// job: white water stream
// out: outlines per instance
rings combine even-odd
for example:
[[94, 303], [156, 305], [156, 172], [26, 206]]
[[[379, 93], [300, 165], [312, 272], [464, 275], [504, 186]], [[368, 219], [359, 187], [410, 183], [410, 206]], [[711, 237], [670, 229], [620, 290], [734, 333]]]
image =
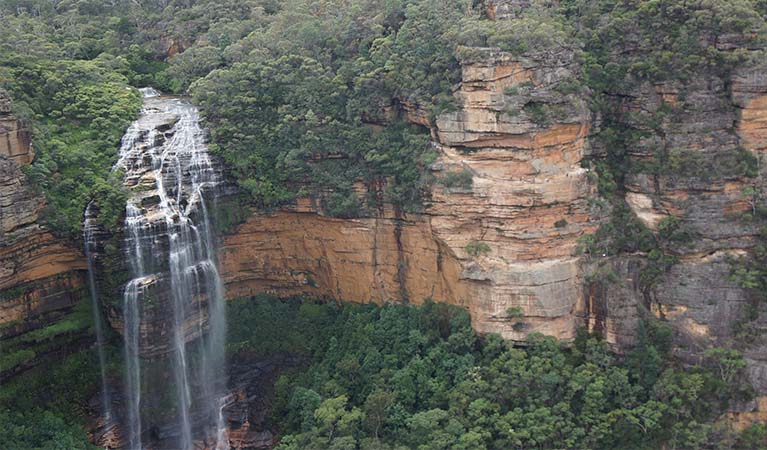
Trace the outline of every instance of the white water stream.
[[[222, 283], [216, 266], [215, 243], [207, 203], [215, 200], [220, 177], [208, 153], [196, 108], [185, 100], [159, 96], [155, 89], [143, 89], [144, 107], [140, 118], [126, 131], [115, 167], [125, 171], [125, 184], [130, 193], [126, 208], [124, 247], [131, 278], [124, 288], [122, 305], [125, 366], [126, 416], [122, 424], [129, 450], [143, 449], [145, 413], [142, 402], [142, 392], [146, 392], [148, 382], [141, 377], [159, 357], [145, 358], [143, 348], [155, 346], [168, 349], [162, 356], [170, 361], [173, 381], [158, 387], [155, 381], [151, 387], [154, 396], [173, 399], [172, 409], [177, 417], [177, 449], [192, 449], [201, 439], [205, 446], [220, 450], [229, 448], [222, 410], [225, 382], [224, 343], [226, 328]], [[155, 306], [155, 295], [159, 295], [162, 309], [169, 312], [158, 322], [156, 314], [148, 324], [147, 311]], [[150, 328], [170, 331], [166, 343], [148, 342], [157, 334], [146, 331]]]

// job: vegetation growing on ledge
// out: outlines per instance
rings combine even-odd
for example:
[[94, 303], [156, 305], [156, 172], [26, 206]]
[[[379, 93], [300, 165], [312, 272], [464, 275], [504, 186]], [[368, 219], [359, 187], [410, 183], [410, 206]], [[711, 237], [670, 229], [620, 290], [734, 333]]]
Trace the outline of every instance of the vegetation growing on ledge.
[[242, 52], [236, 61], [193, 84], [191, 89], [209, 124], [214, 148], [232, 168], [237, 181], [259, 207], [277, 206], [309, 191], [319, 196], [328, 214], [349, 218], [376, 207], [376, 198], [357, 199], [351, 185], [357, 181], [384, 188], [384, 199], [410, 211], [419, 210], [429, 178], [427, 168], [434, 158], [427, 130], [405, 123], [403, 104], [421, 108], [433, 116], [451, 106], [451, 89], [459, 80], [458, 62], [453, 52], [457, 44], [475, 42], [469, 30], [463, 35], [466, 24], [479, 17], [479, 10], [466, 1], [442, 2], [432, 0], [398, 1], [361, 0], [350, 6], [346, 2], [291, 0], [264, 18], [264, 25], [239, 43]]
[[491, 248], [488, 243], [473, 240], [466, 245], [465, 249], [468, 254], [473, 257], [477, 257], [484, 254], [487, 254], [491, 252]]
[[[666, 82], [687, 85], [697, 77], [719, 76], [726, 86], [733, 68], [749, 63], [754, 57], [744, 50], [733, 51], [717, 46], [719, 36], [743, 34], [745, 40], [763, 40], [765, 4], [748, 0], [683, 2], [674, 0], [651, 2], [626, 2], [569, 0], [561, 3], [564, 20], [574, 28], [578, 40], [584, 43], [582, 58], [582, 82], [591, 89], [592, 110], [606, 119], [594, 141], [605, 149], [605, 155], [592, 162], [592, 168], [598, 174], [600, 195], [611, 202], [612, 218], [585, 244], [594, 254], [611, 255], [641, 251], [648, 255], [648, 264], [643, 271], [640, 280], [644, 289], [650, 288], [662, 273], [668, 271], [676, 262], [675, 251], [693, 237], [676, 222], [654, 234], [640, 223], [625, 203], [623, 186], [626, 176], [640, 174], [691, 178], [703, 180], [756, 176], [756, 161], [752, 154], [738, 147], [716, 158], [696, 152], [663, 147], [651, 148], [654, 142], [664, 142], [664, 128], [673, 123], [684, 108], [663, 104], [654, 112], [639, 113], [627, 107], [625, 95], [645, 83], [651, 85]], [[628, 154], [631, 149], [648, 152], [650, 158], [641, 160]], [[683, 104], [686, 93], [683, 87], [678, 97]], [[618, 55], [615, 49], [632, 49]]]
[[573, 448], [610, 449], [705, 448], [711, 444], [735, 445], [760, 434], [757, 428], [739, 437], [723, 426], [711, 425], [731, 400], [747, 398], [751, 394], [740, 390], [744, 361], [736, 351], [709, 351], [702, 366], [682, 366], [670, 356], [671, 330], [659, 323], [647, 322], [640, 327], [637, 348], [622, 359], [612, 354], [598, 337], [582, 335], [568, 348], [551, 338], [532, 336], [526, 348], [515, 348], [493, 334], [480, 339], [471, 328], [465, 311], [429, 302], [420, 307], [322, 304], [296, 300], [284, 301], [264, 296], [233, 301], [228, 304], [230, 321], [229, 349], [233, 352], [252, 352], [262, 355], [284, 352], [308, 356], [310, 365], [278, 379], [272, 421], [283, 433], [280, 450], [307, 449], [486, 449]]
[[53, 349], [60, 348], [67, 344], [77, 345], [77, 340], [82, 338], [87, 332], [91, 324], [92, 316], [89, 298], [84, 297], [71, 313], [66, 315], [55, 322], [49, 325], [13, 338], [5, 338], [0, 349], [0, 375], [13, 370], [49, 352]]
[[452, 171], [447, 173], [440, 179], [440, 183], [445, 187], [449, 189], [470, 190], [473, 185], [473, 173], [468, 169], [465, 168], [459, 171]]
[[[766, 10], [763, 3], [749, 0], [626, 2], [575, 0], [534, 3], [514, 20], [490, 21], [481, 2], [422, 0], [284, 0], [199, 0], [194, 2], [121, 0], [109, 3], [31, 1], [5, 3], [0, 10], [11, 32], [0, 37], [3, 54], [0, 84], [14, 92], [20, 114], [35, 119], [35, 142], [40, 154], [30, 174], [47, 193], [51, 209], [47, 217], [60, 230], [74, 234], [84, 202], [92, 198], [106, 199], [102, 216], [110, 227], [120, 214], [106, 203], [120, 203], [120, 193], [109, 174], [117, 139], [137, 108], [135, 93], [121, 90], [125, 85], [153, 85], [169, 92], [191, 92], [201, 105], [211, 131], [212, 146], [224, 159], [242, 190], [256, 206], [275, 207], [311, 192], [332, 216], [351, 217], [377, 209], [380, 195], [354, 198], [353, 182], [362, 181], [384, 193], [384, 199], [412, 212], [419, 209], [431, 179], [427, 169], [435, 154], [422, 127], [408, 125], [405, 114], [418, 111], [431, 118], [454, 107], [452, 93], [460, 78], [459, 61], [480, 57], [477, 47], [495, 46], [522, 56], [567, 49], [574, 52], [583, 69], [579, 80], [566, 82], [557, 88], [563, 96], [589, 90], [594, 111], [606, 118], [599, 134], [609, 152], [600, 166], [600, 176], [620, 186], [626, 173], [641, 166], [630, 162], [625, 151], [654, 129], [652, 123], [630, 122], [613, 97], [642, 82], [687, 81], [702, 71], [725, 75], [748, 59], [745, 52], [718, 48], [717, 36], [759, 30]], [[752, 164], [738, 151], [720, 168], [733, 175], [752, 176]], [[696, 160], [668, 152], [682, 173], [710, 174]], [[557, 114], [533, 102], [524, 109], [534, 122], [545, 125]], [[464, 177], [445, 181], [469, 185]], [[615, 49], [633, 49], [616, 55]], [[76, 110], [63, 106], [76, 103]]]
[[118, 205], [124, 204], [120, 173], [109, 173], [116, 158], [118, 144], [129, 123], [136, 117], [140, 104], [139, 93], [127, 87], [127, 79], [119, 71], [125, 68], [125, 62], [105, 55], [91, 61], [61, 60], [56, 62], [31, 59], [23, 55], [5, 54], [0, 59], [0, 87], [8, 88], [12, 94], [17, 115], [26, 120], [32, 120], [33, 142], [36, 158], [27, 171], [31, 180], [45, 192], [47, 201], [46, 219], [58, 231], [73, 235], [79, 235], [84, 208], [90, 200], [97, 199], [102, 212], [100, 217], [109, 229], [115, 226], [122, 210]]

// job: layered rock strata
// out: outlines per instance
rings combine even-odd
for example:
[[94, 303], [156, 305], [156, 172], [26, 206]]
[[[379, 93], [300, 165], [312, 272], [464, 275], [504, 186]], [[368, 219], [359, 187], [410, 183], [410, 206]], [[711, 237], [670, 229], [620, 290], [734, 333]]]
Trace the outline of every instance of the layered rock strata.
[[559, 88], [578, 71], [568, 50], [521, 59], [495, 49], [472, 49], [473, 59], [464, 61], [461, 88], [455, 93], [460, 111], [441, 116], [433, 125], [414, 107], [408, 113], [413, 122], [430, 124], [440, 157], [433, 167], [437, 179], [446, 180], [450, 173], [466, 173], [473, 181], [458, 186], [445, 182], [435, 185], [423, 214], [405, 214], [388, 206], [371, 218], [344, 220], [323, 217], [308, 199], [293, 209], [270, 214], [256, 214], [225, 240], [219, 254], [228, 296], [248, 295], [265, 290], [286, 295], [300, 293], [361, 302], [405, 301], [419, 304], [427, 298], [462, 306], [471, 312], [475, 328], [481, 332], [497, 332], [507, 338], [522, 341], [530, 332], [540, 332], [565, 339], [573, 338], [577, 326], [575, 312], [582, 300], [576, 248], [578, 237], [594, 231], [598, 223], [590, 215], [588, 199], [594, 189], [580, 164], [590, 127], [590, 115], [584, 101], [577, 94], [563, 95]]
[[0, 91], [0, 339], [7, 340], [52, 324], [71, 311], [80, 300], [83, 293], [85, 262], [81, 254], [74, 245], [53, 235], [40, 221], [40, 214], [44, 206], [44, 198], [31, 187], [21, 168], [33, 160], [33, 152], [27, 127], [10, 113], [10, 100], [4, 91]]
[[[610, 259], [593, 258], [585, 267], [591, 274], [611, 272], [618, 282], [606, 284], [586, 283], [587, 324], [604, 330], [609, 340], [625, 349], [634, 343], [633, 329], [643, 309], [673, 326], [676, 354], [698, 364], [705, 350], [713, 346], [733, 347], [743, 352], [750, 381], [760, 396], [767, 394], [767, 342], [763, 338], [745, 339], [737, 334], [739, 327], [749, 326], [762, 336], [767, 326], [764, 313], [752, 320], [747, 318], [747, 310], [753, 306], [749, 293], [734, 281], [732, 274], [738, 259], [747, 255], [759, 244], [762, 223], [752, 217], [765, 197], [763, 170], [767, 145], [767, 68], [762, 66], [736, 70], [728, 79], [702, 73], [695, 81], [685, 86], [669, 83], [654, 85], [645, 84], [619, 95], [627, 116], [626, 126], [647, 131], [647, 136], [627, 151], [633, 168], [624, 183], [626, 203], [644, 225], [657, 232], [671, 222], [689, 237], [678, 241], [671, 239], [664, 244], [666, 253], [675, 257], [678, 261], [649, 285], [640, 283], [643, 270], [652, 263], [646, 254], [627, 255]], [[763, 414], [764, 397], [739, 408], [747, 413], [732, 415], [735, 425], [741, 427]], [[655, 129], [649, 129], [646, 124], [654, 121]], [[660, 162], [659, 170], [647, 170]]]

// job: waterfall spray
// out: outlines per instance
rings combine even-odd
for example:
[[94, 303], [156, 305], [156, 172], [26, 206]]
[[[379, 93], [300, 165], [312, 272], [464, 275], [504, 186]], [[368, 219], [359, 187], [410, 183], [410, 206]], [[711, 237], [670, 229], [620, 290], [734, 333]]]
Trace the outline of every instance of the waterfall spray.
[[[206, 448], [229, 449], [223, 410], [225, 403], [224, 343], [226, 330], [223, 287], [216, 265], [215, 240], [206, 202], [215, 199], [221, 178], [207, 151], [197, 111], [191, 104], [180, 99], [160, 96], [152, 89], [143, 89], [144, 107], [141, 116], [125, 133], [116, 167], [125, 170], [125, 185], [129, 193], [126, 209], [124, 248], [131, 279], [124, 286], [122, 307], [125, 366], [126, 417], [123, 423], [129, 448], [135, 450], [143, 449], [142, 434], [147, 427], [145, 409], [153, 403], [171, 402], [170, 410], [177, 419], [174, 448], [193, 449], [201, 439]], [[170, 378], [161, 382], [146, 378], [163, 360], [168, 362], [170, 370], [158, 369], [160, 374], [169, 373]], [[149, 397], [143, 394], [148, 389], [154, 390]], [[153, 334], [151, 327], [161, 330]]]

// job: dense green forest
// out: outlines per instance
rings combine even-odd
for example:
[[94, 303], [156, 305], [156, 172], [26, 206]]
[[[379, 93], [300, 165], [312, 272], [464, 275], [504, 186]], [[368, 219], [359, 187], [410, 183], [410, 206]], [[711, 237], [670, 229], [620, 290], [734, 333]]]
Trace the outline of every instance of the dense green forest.
[[[460, 60], [473, 57], [472, 47], [493, 46], [524, 56], [564, 50], [575, 52], [583, 70], [565, 89], [588, 96], [594, 111], [607, 119], [599, 135], [609, 150], [607, 158], [595, 161], [602, 194], [609, 197], [628, 171], [649, 169], [633, 166], [624, 151], [652, 130], [653, 124], [629, 125], [613, 94], [644, 81], [690, 80], [697, 73], [726, 73], [755, 55], [717, 47], [717, 36], [740, 33], [754, 41], [762, 35], [767, 7], [762, 0], [563, 1], [534, 3], [514, 20], [489, 21], [483, 2], [464, 0], [319, 0], [81, 1], [8, 0], [0, 3], [0, 18], [9, 31], [0, 36], [0, 86], [13, 93], [17, 115], [31, 120], [38, 157], [29, 173], [49, 198], [49, 221], [61, 232], [76, 234], [84, 205], [92, 198], [119, 200], [121, 193], [111, 168], [121, 133], [140, 108], [137, 95], [124, 87], [152, 85], [167, 92], [192, 94], [207, 119], [214, 150], [222, 157], [244, 194], [243, 201], [264, 207], [276, 206], [308, 194], [315, 196], [330, 215], [344, 217], [364, 215], [386, 200], [409, 211], [420, 210], [431, 179], [428, 167], [435, 157], [426, 128], [405, 121], [406, 106], [434, 117], [455, 107], [451, 94], [460, 79]], [[120, 212], [110, 210], [117, 201], [103, 201], [105, 225], [114, 225]], [[750, 173], [746, 153], [722, 169]], [[619, 252], [645, 237], [630, 234], [613, 244]], [[366, 183], [371, 196], [360, 199], [354, 190], [354, 182]]]
[[[670, 329], [649, 320], [641, 325], [637, 348], [624, 356], [615, 356], [598, 336], [583, 334], [569, 347], [550, 338], [534, 335], [526, 347], [516, 348], [496, 335], [478, 336], [471, 328], [467, 313], [457, 308], [429, 302], [422, 306], [319, 303], [305, 299], [280, 300], [266, 295], [232, 301], [228, 304], [229, 330], [227, 349], [229, 363], [281, 355], [301, 356], [305, 362], [301, 367], [288, 369], [277, 381], [270, 424], [283, 435], [279, 449], [394, 449], [445, 450], [586, 448], [591, 449], [656, 449], [665, 446], [682, 449], [764, 449], [767, 428], [758, 424], [738, 434], [717, 420], [731, 401], [747, 399], [751, 394], [744, 383], [744, 361], [736, 351], [710, 350], [699, 366], [678, 365], [670, 355]], [[8, 449], [91, 449], [83, 430], [90, 401], [98, 390], [98, 365], [94, 351], [85, 350], [63, 359], [50, 359], [21, 378], [0, 386], [0, 440]], [[119, 377], [119, 351], [114, 347], [109, 370], [113, 377]]]
[[480, 337], [472, 330], [468, 314], [457, 308], [428, 302], [422, 307], [320, 304], [301, 300], [283, 301], [264, 296], [230, 302], [229, 352], [235, 361], [241, 352], [264, 356], [284, 352], [309, 356], [308, 366], [285, 374], [278, 380], [272, 418], [284, 435], [279, 449], [520, 449], [578, 448], [595, 449], [716, 448], [764, 448], [765, 427], [759, 425], [738, 436], [723, 423], [713, 423], [731, 400], [748, 398], [750, 394], [741, 382], [745, 363], [736, 351], [710, 350], [702, 364], [691, 368], [676, 364], [670, 356], [671, 330], [650, 320], [641, 325], [636, 348], [628, 355], [615, 356], [598, 336], [581, 335], [572, 346], [563, 346], [551, 338], [533, 335], [525, 348], [516, 348], [494, 335]]

